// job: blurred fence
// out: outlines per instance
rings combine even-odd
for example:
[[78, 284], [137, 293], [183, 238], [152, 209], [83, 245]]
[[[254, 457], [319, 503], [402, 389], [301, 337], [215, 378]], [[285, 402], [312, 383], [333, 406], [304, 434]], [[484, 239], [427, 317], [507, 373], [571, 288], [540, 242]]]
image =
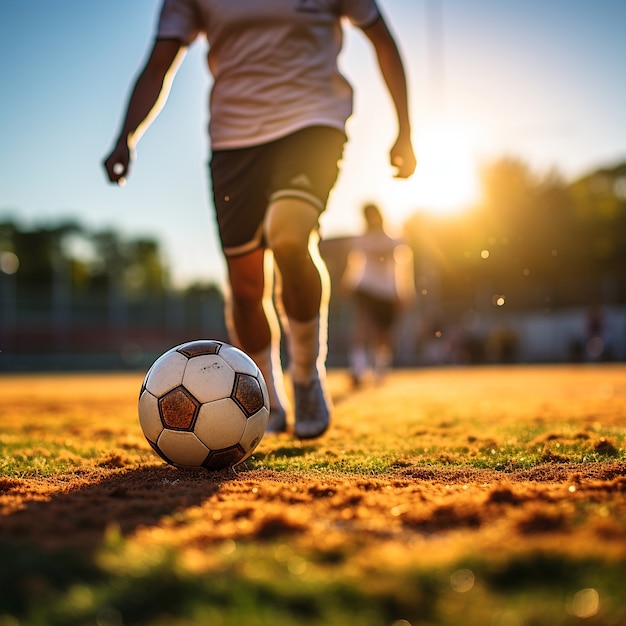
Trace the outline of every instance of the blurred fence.
[[[227, 339], [222, 296], [217, 290], [198, 293], [165, 292], [129, 298], [120, 292], [56, 293], [45, 288], [27, 288], [11, 295], [5, 283], [0, 302], [0, 371], [37, 371], [147, 368], [161, 352], [182, 342], [200, 338]], [[427, 306], [419, 297], [405, 313], [398, 329], [395, 362], [397, 366], [427, 366], [443, 364], [530, 363], [626, 361], [626, 306], [587, 306], [541, 310], [511, 310], [504, 306], [485, 310], [433, 307], [430, 300]], [[346, 367], [350, 343], [352, 317], [351, 302], [342, 295], [339, 285], [341, 268], [331, 254], [327, 257], [334, 288], [330, 308], [328, 363], [330, 367]]]
[[63, 298], [56, 298], [45, 289], [24, 289], [11, 301], [5, 298], [0, 303], [0, 371], [29, 371], [145, 368], [160, 354], [171, 347], [185, 341], [208, 337], [226, 340], [222, 298], [215, 292], [208, 294], [166, 293], [138, 298], [127, 298], [121, 293], [98, 292], [70, 294]]

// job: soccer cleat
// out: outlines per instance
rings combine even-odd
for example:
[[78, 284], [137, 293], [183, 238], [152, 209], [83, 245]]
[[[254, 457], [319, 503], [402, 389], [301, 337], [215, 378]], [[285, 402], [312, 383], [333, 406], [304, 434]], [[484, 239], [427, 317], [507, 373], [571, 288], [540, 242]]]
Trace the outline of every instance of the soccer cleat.
[[287, 427], [286, 422], [286, 414], [285, 410], [281, 406], [276, 408], [270, 408], [268, 421], [267, 426], [265, 432], [270, 434], [273, 433], [278, 433], [285, 432]]
[[330, 415], [329, 406], [320, 379], [317, 377], [308, 384], [302, 384], [294, 383], [295, 435], [301, 439], [308, 439], [315, 438], [323, 434], [327, 430], [330, 420]]

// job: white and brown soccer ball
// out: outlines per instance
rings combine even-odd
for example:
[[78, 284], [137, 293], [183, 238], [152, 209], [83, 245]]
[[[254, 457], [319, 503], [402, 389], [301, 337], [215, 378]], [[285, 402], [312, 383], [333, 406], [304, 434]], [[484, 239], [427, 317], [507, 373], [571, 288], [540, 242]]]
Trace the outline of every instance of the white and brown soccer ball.
[[215, 340], [199, 340], [185, 343], [171, 349], [158, 358], [147, 372], [141, 388], [138, 407], [140, 425], [147, 440], [157, 454], [169, 464], [181, 467], [203, 467], [212, 472], [238, 465], [250, 456], [264, 435], [269, 415], [269, 399], [266, 384], [260, 371], [252, 359], [242, 351], [226, 343]]

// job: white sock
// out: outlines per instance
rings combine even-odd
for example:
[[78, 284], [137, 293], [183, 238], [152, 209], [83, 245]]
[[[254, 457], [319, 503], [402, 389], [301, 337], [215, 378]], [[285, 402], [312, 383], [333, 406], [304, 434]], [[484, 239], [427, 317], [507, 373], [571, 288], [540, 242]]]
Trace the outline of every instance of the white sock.
[[356, 347], [351, 351], [350, 356], [351, 366], [352, 372], [357, 378], [361, 378], [365, 374], [368, 369], [368, 357], [367, 350], [362, 347]]
[[263, 350], [250, 355], [259, 368], [265, 380], [268, 390], [271, 408], [285, 410], [286, 402], [286, 394], [283, 377], [282, 369], [279, 362], [279, 357], [273, 358], [271, 346], [269, 346]]
[[379, 383], [383, 379], [388, 372], [393, 361], [393, 355], [391, 350], [386, 346], [380, 346], [376, 348], [374, 355], [374, 371], [376, 379]]
[[299, 384], [307, 384], [318, 375], [323, 375], [326, 356], [326, 325], [321, 323], [321, 318], [318, 316], [309, 321], [303, 322], [288, 318], [289, 338], [290, 370], [293, 381]]

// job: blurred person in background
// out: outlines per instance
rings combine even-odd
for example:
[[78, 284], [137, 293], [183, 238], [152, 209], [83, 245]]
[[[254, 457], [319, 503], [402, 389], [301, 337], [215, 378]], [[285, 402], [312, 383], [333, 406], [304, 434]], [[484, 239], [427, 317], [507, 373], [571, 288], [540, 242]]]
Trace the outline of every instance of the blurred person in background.
[[402, 311], [415, 295], [413, 264], [413, 255], [411, 249], [399, 239], [391, 237], [385, 230], [383, 214], [376, 204], [366, 204], [363, 209], [365, 232], [354, 239], [343, 279], [344, 288], [351, 296], [354, 323], [349, 358], [352, 381], [355, 386], [359, 386], [368, 372], [373, 372], [375, 381], [380, 382], [392, 364], [395, 344], [395, 330]]

